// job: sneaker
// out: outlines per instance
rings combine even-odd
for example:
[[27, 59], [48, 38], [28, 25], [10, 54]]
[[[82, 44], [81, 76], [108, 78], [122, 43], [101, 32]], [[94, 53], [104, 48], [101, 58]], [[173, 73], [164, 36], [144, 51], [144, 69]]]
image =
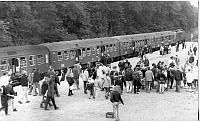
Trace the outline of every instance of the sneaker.
[[59, 108], [60, 107], [56, 107], [55, 110], [58, 110]]
[[12, 110], [15, 112], [18, 110], [16, 108]]
[[20, 102], [19, 100], [18, 103], [22, 104], [21, 100]]
[[26, 103], [29, 103], [31, 101], [26, 101]]
[[46, 108], [45, 108], [46, 111], [50, 110]]

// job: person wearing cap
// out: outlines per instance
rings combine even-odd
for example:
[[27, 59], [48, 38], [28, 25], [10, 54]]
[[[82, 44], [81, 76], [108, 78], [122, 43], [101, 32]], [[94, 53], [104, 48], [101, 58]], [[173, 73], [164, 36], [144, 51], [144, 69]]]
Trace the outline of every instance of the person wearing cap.
[[113, 106], [113, 110], [115, 121], [119, 121], [119, 113], [118, 108], [119, 110], [119, 105], [121, 102], [124, 106], [124, 103], [119, 92], [117, 91], [118, 87], [114, 86], [112, 91], [110, 95], [110, 101], [111, 101]]
[[28, 100], [27, 90], [28, 92], [28, 78], [27, 73], [24, 69], [22, 72], [22, 75], [20, 80], [23, 92], [23, 94], [19, 101], [18, 101], [21, 105], [23, 100], [24, 98], [26, 103], [27, 103], [31, 102]]

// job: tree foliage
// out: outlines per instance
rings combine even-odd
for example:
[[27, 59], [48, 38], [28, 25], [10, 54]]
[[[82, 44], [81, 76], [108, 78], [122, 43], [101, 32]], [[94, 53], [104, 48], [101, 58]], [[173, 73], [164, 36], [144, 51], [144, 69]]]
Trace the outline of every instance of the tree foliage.
[[48, 1], [44, 2], [40, 1], [34, 2], [33, 1], [13, 2], [12, 1], [6, 2], [2, 1], [0, 4], [0, 45], [3, 46], [22, 45], [29, 44], [36, 44], [49, 42], [62, 41], [68, 41], [78, 39], [93, 38], [97, 37], [114, 36], [132, 34], [150, 32], [169, 30], [173, 30], [181, 28], [186, 31], [190, 31], [197, 27], [198, 20], [197, 17], [197, 8], [191, 6], [189, 2], [185, 1], [145, 1], [141, 2], [137, 1], [128, 1], [124, 2], [120, 1], [90, 1], [86, 2], [84, 1], [80, 2], [66, 1]]

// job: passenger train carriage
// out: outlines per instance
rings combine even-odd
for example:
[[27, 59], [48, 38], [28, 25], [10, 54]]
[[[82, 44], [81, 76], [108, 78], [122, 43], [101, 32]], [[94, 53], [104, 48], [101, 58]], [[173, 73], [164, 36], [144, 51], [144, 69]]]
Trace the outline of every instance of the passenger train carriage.
[[163, 43], [164, 45], [173, 44], [185, 40], [185, 32], [181, 30], [177, 30], [175, 31], [168, 31], [149, 33], [137, 34], [120, 36], [108, 37], [79, 40], [65, 41], [50, 43], [46, 43], [38, 45], [28, 45], [24, 46], [8, 47], [0, 48], [0, 76], [1, 76], [11, 70], [14, 72], [25, 70], [29, 73], [31, 72], [33, 68], [38, 68], [42, 72], [46, 72], [50, 66], [56, 70], [58, 70], [62, 68], [71, 67], [78, 61], [85, 65], [88, 62], [95, 62], [99, 60], [100, 56], [104, 53], [108, 54], [114, 61], [118, 58], [124, 56], [126, 57], [132, 55], [139, 52], [141, 47], [143, 47], [146, 45], [150, 45], [154, 50], [158, 49]]

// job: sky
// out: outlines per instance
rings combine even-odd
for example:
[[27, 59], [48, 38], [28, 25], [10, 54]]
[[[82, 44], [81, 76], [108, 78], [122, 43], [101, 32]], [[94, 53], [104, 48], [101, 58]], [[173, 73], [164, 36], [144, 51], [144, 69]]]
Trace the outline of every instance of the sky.
[[192, 5], [196, 7], [198, 7], [198, 0], [189, 0], [191, 4]]

